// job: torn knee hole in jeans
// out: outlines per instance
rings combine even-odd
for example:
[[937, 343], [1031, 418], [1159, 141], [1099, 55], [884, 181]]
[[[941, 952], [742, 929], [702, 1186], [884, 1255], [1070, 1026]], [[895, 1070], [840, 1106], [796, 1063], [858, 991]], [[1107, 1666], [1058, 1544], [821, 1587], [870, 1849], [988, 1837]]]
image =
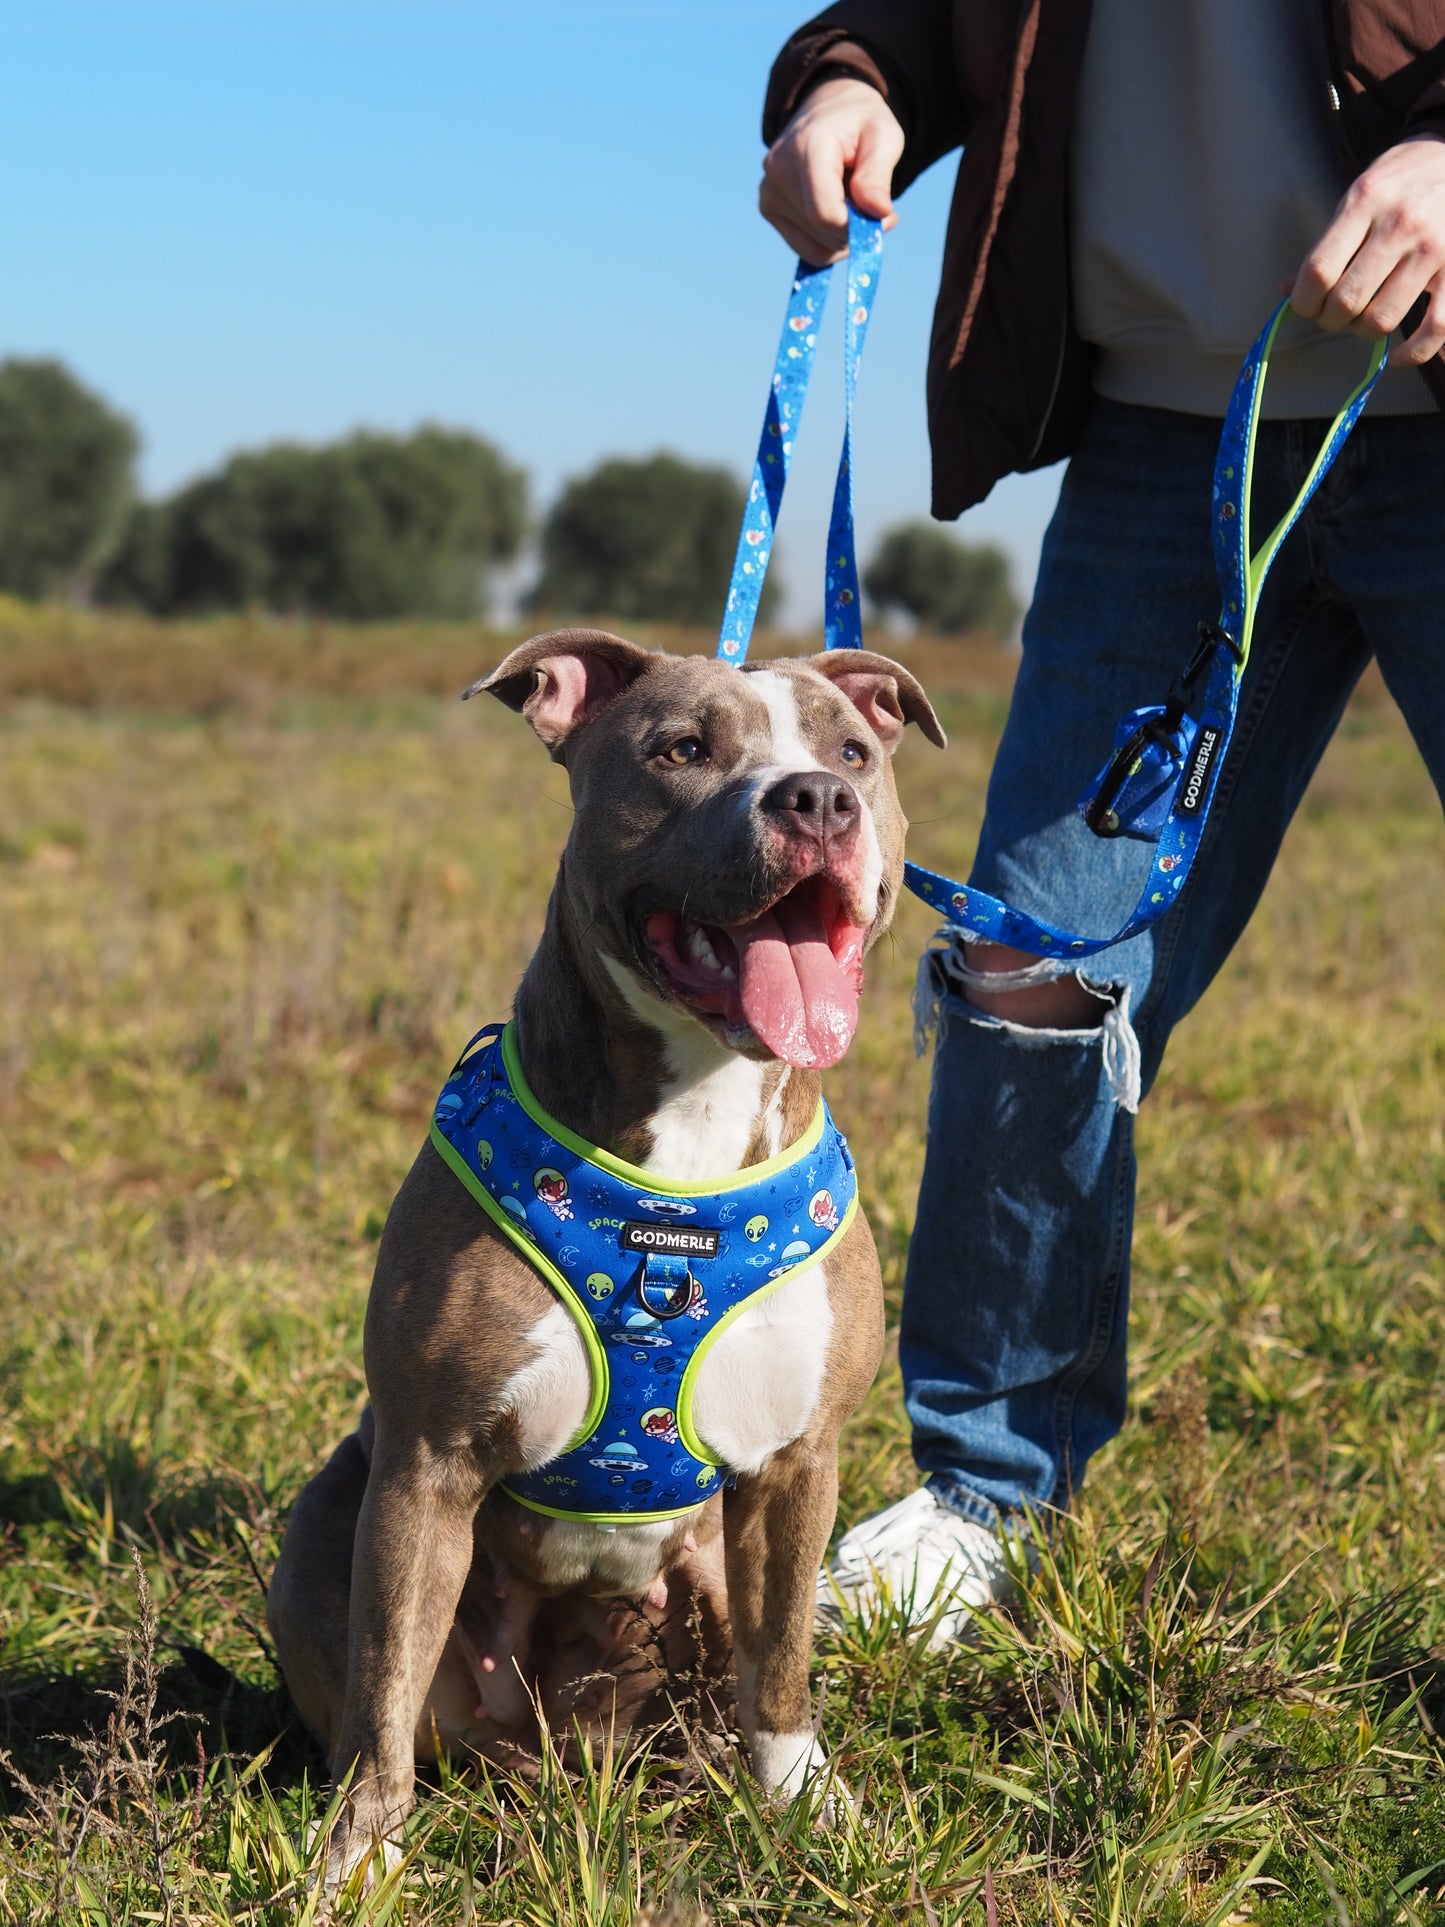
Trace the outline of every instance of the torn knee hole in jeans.
[[1025, 989], [1070, 975], [1102, 1008], [1097, 1026], [1063, 1028], [1027, 1024], [978, 1009], [971, 1010], [968, 1021], [980, 1028], [998, 1031], [1022, 1049], [1097, 1043], [1102, 1053], [1104, 1073], [1114, 1102], [1130, 1113], [1137, 1111], [1141, 1095], [1141, 1060], [1138, 1039], [1130, 1016], [1131, 986], [1094, 980], [1064, 959], [1040, 958], [1015, 970], [979, 971], [967, 962], [968, 946], [980, 939], [946, 926], [933, 946], [921, 955], [913, 1001], [915, 1050], [921, 1055], [932, 1035], [942, 1041], [948, 1018], [945, 1000], [951, 995], [966, 1001], [969, 989], [983, 989], [993, 993]]

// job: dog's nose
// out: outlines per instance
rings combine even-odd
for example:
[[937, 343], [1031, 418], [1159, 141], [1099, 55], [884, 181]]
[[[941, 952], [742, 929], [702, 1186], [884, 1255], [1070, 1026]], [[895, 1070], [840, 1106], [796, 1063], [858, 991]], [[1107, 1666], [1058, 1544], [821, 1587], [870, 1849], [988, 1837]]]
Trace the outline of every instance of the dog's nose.
[[821, 841], [851, 834], [857, 830], [860, 818], [859, 799], [851, 784], [844, 778], [822, 770], [791, 773], [775, 782], [760, 799], [764, 815], [784, 821], [790, 829]]

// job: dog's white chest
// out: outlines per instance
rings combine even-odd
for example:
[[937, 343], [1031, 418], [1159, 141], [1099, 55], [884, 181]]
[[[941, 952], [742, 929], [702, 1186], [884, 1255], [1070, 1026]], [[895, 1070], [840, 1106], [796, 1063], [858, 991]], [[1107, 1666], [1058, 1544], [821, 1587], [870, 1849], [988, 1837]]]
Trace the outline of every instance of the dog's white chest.
[[803, 1433], [817, 1408], [832, 1332], [832, 1315], [824, 1263], [803, 1267], [770, 1296], [751, 1302], [720, 1335], [698, 1364], [693, 1394], [692, 1420], [696, 1433], [717, 1460], [736, 1473], [757, 1472], [772, 1455]]

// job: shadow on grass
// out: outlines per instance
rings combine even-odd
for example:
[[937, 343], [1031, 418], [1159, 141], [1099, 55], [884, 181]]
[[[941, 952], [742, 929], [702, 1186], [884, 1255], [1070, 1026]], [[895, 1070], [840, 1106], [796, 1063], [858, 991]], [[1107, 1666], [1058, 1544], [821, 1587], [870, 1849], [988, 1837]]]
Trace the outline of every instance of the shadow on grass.
[[[0, 1813], [24, 1805], [20, 1784], [49, 1789], [72, 1777], [81, 1754], [93, 1742], [114, 1742], [116, 1710], [141, 1643], [145, 1646], [145, 1679], [158, 1741], [157, 1764], [167, 1780], [189, 1785], [223, 1755], [241, 1766], [265, 1756], [259, 1777], [277, 1789], [325, 1775], [325, 1762], [297, 1715], [263, 1635], [246, 1615], [266, 1585], [250, 1548], [264, 1541], [270, 1518], [256, 1487], [233, 1475], [190, 1476], [115, 1435], [52, 1460], [48, 1468], [0, 1479], [0, 1591], [7, 1573], [18, 1580], [17, 1594], [6, 1604], [7, 1633], [0, 1680]], [[221, 1608], [211, 1621], [232, 1652], [238, 1628], [249, 1630], [253, 1645], [243, 1676], [167, 1621], [196, 1586]], [[132, 1558], [152, 1559], [159, 1550], [173, 1579], [158, 1611], [137, 1568], [134, 1620], [115, 1593]]]
[[129, 1437], [112, 1435], [70, 1451], [46, 1469], [0, 1478], [0, 1526], [41, 1528], [59, 1526], [166, 1542], [200, 1530], [225, 1536], [228, 1521], [254, 1516], [256, 1493], [234, 1475], [185, 1478], [167, 1466], [164, 1456], [140, 1452]]
[[[272, 1748], [258, 1776], [274, 1791], [327, 1778], [327, 1762], [300, 1720], [279, 1677], [263, 1680], [241, 1678], [199, 1648], [181, 1645], [158, 1671], [155, 1716], [161, 1737], [160, 1763], [166, 1778], [192, 1785], [209, 1764], [226, 1755], [242, 1766]], [[54, 1786], [74, 1772], [79, 1740], [106, 1736], [123, 1683], [123, 1665], [115, 1663], [85, 1673], [0, 1675], [0, 1744], [10, 1764], [34, 1786]], [[0, 1811], [10, 1816], [25, 1804], [14, 1777], [0, 1764]]]

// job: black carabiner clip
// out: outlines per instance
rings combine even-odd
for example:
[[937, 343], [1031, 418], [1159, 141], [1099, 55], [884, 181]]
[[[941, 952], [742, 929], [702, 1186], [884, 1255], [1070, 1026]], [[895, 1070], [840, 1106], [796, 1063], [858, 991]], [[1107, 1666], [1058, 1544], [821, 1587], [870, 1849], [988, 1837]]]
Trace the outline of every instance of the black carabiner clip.
[[1241, 652], [1232, 634], [1217, 624], [1201, 621], [1198, 625], [1198, 641], [1188, 664], [1172, 681], [1166, 696], [1165, 709], [1171, 727], [1177, 727], [1194, 697], [1196, 686], [1208, 668], [1219, 645], [1226, 644], [1237, 662], [1241, 660]]

